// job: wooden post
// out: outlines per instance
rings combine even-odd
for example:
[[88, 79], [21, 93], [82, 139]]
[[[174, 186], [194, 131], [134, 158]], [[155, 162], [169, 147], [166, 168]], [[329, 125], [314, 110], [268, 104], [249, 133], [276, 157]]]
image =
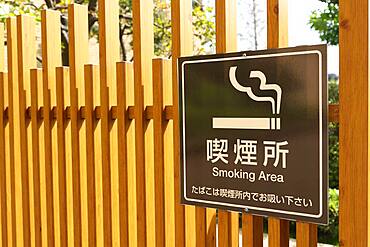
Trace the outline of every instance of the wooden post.
[[43, 103], [44, 115], [45, 151], [43, 155], [45, 170], [46, 194], [41, 195], [46, 198], [48, 215], [48, 226], [50, 234], [48, 238], [50, 242], [48, 243], [55, 242], [53, 244], [59, 245], [60, 241], [59, 189], [58, 160], [57, 130], [56, 125], [53, 124], [54, 120], [51, 111], [53, 106], [56, 106], [56, 81], [55, 71], [56, 67], [62, 65], [61, 58], [61, 40], [60, 33], [58, 30], [60, 26], [60, 12], [48, 10], [43, 10], [41, 14], [42, 33], [43, 75], [43, 91], [44, 99]]
[[367, 0], [360, 0], [356, 1], [339, 1], [339, 31], [340, 83], [339, 87], [340, 105], [340, 111], [339, 118], [340, 122], [339, 143], [339, 187], [340, 193], [339, 230], [340, 246], [369, 246], [370, 242], [369, 225], [369, 204], [369, 164], [370, 160], [369, 149], [369, 113], [369, 38], [369, 4]]
[[0, 174], [0, 191], [0, 246], [7, 246], [7, 218], [8, 218], [7, 214], [6, 193], [6, 172], [5, 135], [6, 123], [4, 122], [5, 118], [4, 114], [5, 110], [5, 96], [4, 92], [5, 88], [5, 84], [7, 84], [7, 75], [4, 71], [4, 64], [5, 60], [4, 53], [4, 25], [3, 22], [0, 26], [0, 87], [0, 105], [1, 103], [0, 110], [0, 129], [1, 127], [0, 134]]
[[40, 99], [43, 96], [38, 94], [42, 91], [42, 71], [39, 69], [31, 69], [31, 113], [32, 135], [32, 154], [34, 173], [33, 171], [34, 179], [34, 207], [35, 223], [34, 221], [35, 237], [34, 242], [35, 246], [42, 246], [42, 232], [41, 217], [42, 213], [41, 208], [41, 203], [40, 182], [40, 164], [39, 131], [39, 126], [40, 124], [38, 111], [39, 107], [38, 108]]
[[[284, 47], [288, 45], [288, 0], [267, 0], [267, 44], [268, 48], [273, 48]], [[269, 247], [281, 247], [289, 245], [289, 222], [285, 220], [278, 219], [273, 217], [269, 217], [268, 222], [268, 227]]]
[[117, 0], [103, 0], [98, 1], [99, 19], [99, 47], [100, 69], [101, 111], [102, 115], [107, 117], [101, 118], [102, 136], [103, 171], [104, 219], [104, 243], [108, 246], [112, 245], [117, 246], [120, 244], [119, 209], [119, 170], [117, 157], [118, 135], [117, 123], [112, 121], [109, 115], [110, 105], [117, 105], [116, 70], [116, 64], [119, 60], [120, 51], [119, 48], [119, 6]]
[[243, 212], [242, 217], [242, 233], [243, 239], [242, 246], [245, 247], [262, 247], [263, 245], [263, 218], [258, 216], [254, 216]]
[[298, 247], [313, 247], [317, 246], [317, 226], [313, 224], [304, 223], [300, 222], [296, 222], [296, 242]]
[[118, 161], [120, 178], [119, 181], [119, 190], [120, 198], [119, 196], [120, 218], [120, 235], [121, 237], [120, 242], [122, 246], [129, 246], [130, 240], [132, 237], [130, 236], [129, 207], [129, 197], [128, 193], [134, 193], [134, 191], [129, 191], [129, 181], [129, 175], [128, 151], [127, 153], [128, 145], [128, 137], [127, 133], [130, 126], [130, 121], [127, 115], [127, 105], [128, 99], [127, 92], [128, 84], [132, 82], [133, 77], [132, 64], [125, 62], [120, 62], [116, 64], [117, 76], [117, 81], [116, 85], [117, 89], [117, 113], [118, 135]]
[[[17, 16], [17, 31], [18, 71], [18, 81], [12, 81], [13, 85], [14, 119], [14, 133], [15, 137], [14, 141], [15, 161], [15, 173], [16, 179], [15, 183], [16, 193], [16, 218], [17, 240], [17, 246], [29, 246], [31, 241], [31, 235], [30, 222], [32, 222], [30, 208], [30, 184], [33, 184], [32, 163], [28, 158], [28, 153], [27, 130], [25, 112], [27, 105], [30, 105], [30, 69], [36, 67], [36, 54], [35, 31], [35, 27], [34, 18], [27, 16]], [[32, 168], [29, 170], [29, 164]]]
[[64, 99], [69, 96], [69, 72], [68, 68], [60, 67], [56, 67], [56, 108], [57, 114], [56, 118], [57, 122], [57, 132], [58, 154], [58, 171], [59, 175], [60, 211], [60, 246], [64, 247], [73, 245], [68, 240], [68, 232], [71, 227], [68, 223], [67, 202], [67, 186], [68, 182], [67, 175], [67, 164], [68, 156], [66, 145], [66, 136], [70, 134], [70, 126], [65, 118], [64, 110], [67, 100]]
[[[86, 128], [80, 117], [79, 110], [80, 106], [84, 105], [84, 66], [88, 61], [88, 38], [87, 7], [81, 5], [73, 4], [68, 6], [68, 13], [69, 19], [68, 23], [69, 35], [70, 82], [70, 89], [71, 105], [70, 110], [71, 114], [72, 146], [72, 162], [73, 184], [73, 224], [74, 230], [75, 246], [83, 246], [88, 245], [87, 186], [86, 167], [86, 154], [85, 135]], [[102, 143], [102, 147], [106, 147], [106, 143]]]
[[85, 110], [86, 132], [86, 144], [89, 148], [86, 150], [87, 172], [88, 180], [88, 225], [88, 230], [89, 246], [93, 247], [97, 246], [96, 229], [96, 220], [95, 185], [95, 174], [96, 166], [94, 157], [95, 157], [94, 139], [95, 119], [94, 108], [95, 110], [94, 101], [94, 92], [93, 87], [95, 83], [99, 83], [98, 77], [99, 77], [98, 71], [98, 67], [93, 65], [85, 65]]

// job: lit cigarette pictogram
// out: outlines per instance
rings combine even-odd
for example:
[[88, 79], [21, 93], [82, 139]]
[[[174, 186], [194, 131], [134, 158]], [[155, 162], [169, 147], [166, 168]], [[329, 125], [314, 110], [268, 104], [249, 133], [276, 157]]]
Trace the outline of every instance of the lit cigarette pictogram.
[[[235, 89], [241, 92], [245, 93], [253, 100], [259, 102], [271, 102], [272, 114], [279, 114], [280, 110], [282, 91], [280, 86], [276, 84], [266, 84], [266, 77], [263, 72], [259, 71], [251, 71], [250, 78], [258, 78], [260, 81], [260, 90], [273, 90], [277, 92], [277, 97], [276, 102], [273, 97], [265, 96], [256, 96], [252, 91], [251, 87], [247, 87], [243, 86], [237, 81], [236, 76], [236, 71], [237, 67], [235, 66], [229, 68], [229, 76], [230, 82]], [[218, 129], [247, 129], [280, 130], [280, 118], [259, 118], [245, 117], [241, 118], [229, 117], [213, 117], [212, 122], [213, 128]]]

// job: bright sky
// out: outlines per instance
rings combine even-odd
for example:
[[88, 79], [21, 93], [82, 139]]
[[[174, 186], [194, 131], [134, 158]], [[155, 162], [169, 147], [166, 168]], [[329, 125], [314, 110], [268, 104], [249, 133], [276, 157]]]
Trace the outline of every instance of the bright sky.
[[[326, 5], [318, 0], [288, 0], [289, 16], [289, 46], [310, 45], [324, 43], [320, 40], [318, 32], [311, 29], [308, 23], [312, 10], [322, 9]], [[251, 16], [250, 18], [251, 10], [252, 0], [237, 0], [238, 4], [238, 50], [247, 50], [254, 49], [253, 42], [250, 37], [253, 29], [251, 29]], [[258, 41], [258, 49], [266, 49], [266, 4], [267, 0], [255, 0], [257, 4], [257, 17], [258, 21], [257, 28], [259, 30]], [[339, 74], [339, 51], [338, 47], [328, 47], [328, 73]], [[203, 2], [207, 4], [213, 5], [215, 0], [204, 0]]]
[[[289, 40], [289, 46], [319, 44], [324, 43], [320, 40], [319, 35], [316, 31], [312, 30], [308, 24], [309, 17], [312, 11], [318, 9], [325, 7], [323, 3], [317, 0], [289, 0]], [[328, 73], [339, 74], [339, 51], [338, 46], [329, 46], [328, 49]]]

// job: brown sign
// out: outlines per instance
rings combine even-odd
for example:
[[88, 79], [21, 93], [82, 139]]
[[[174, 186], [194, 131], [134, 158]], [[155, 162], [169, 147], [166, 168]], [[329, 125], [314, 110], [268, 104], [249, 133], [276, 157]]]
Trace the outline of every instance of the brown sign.
[[181, 146], [182, 203], [240, 211], [245, 210], [253, 214], [278, 217], [324, 224], [328, 222], [327, 192], [328, 188], [327, 113], [327, 71], [326, 66], [327, 54], [325, 45], [299, 47], [205, 56], [185, 57], [179, 59], [181, 134]]

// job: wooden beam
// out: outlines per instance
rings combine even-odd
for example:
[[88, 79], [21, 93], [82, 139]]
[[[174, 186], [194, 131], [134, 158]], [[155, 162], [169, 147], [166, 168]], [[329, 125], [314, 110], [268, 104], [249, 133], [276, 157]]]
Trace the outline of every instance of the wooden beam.
[[368, 0], [359, 0], [357, 1], [339, 1], [339, 52], [340, 64], [339, 62], [340, 74], [339, 94], [340, 100], [340, 111], [339, 118], [340, 122], [339, 143], [339, 188], [340, 192], [339, 231], [339, 236], [340, 246], [369, 246], [370, 242], [369, 226], [370, 222], [369, 197], [369, 165], [370, 161], [369, 148], [369, 131], [370, 125], [369, 116], [370, 112], [369, 101], [369, 6]]

